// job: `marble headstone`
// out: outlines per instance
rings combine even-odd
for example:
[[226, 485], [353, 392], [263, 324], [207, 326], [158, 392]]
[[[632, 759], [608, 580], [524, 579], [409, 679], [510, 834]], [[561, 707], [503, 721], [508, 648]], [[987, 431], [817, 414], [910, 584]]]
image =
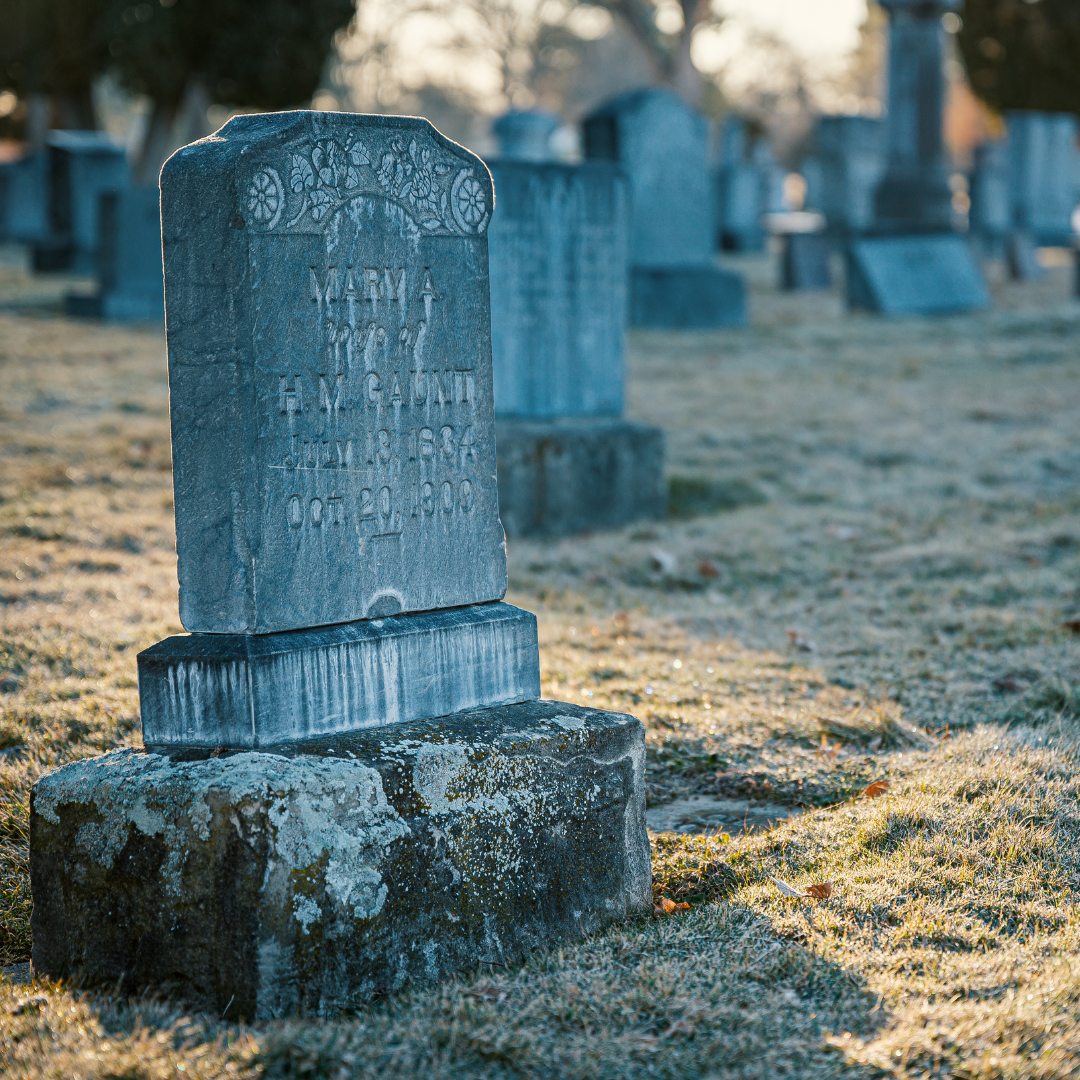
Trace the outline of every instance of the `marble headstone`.
[[1008, 135], [1008, 168], [1014, 227], [1030, 234], [1035, 242], [1044, 246], [1071, 246], [1075, 240], [1072, 218], [1080, 198], [1080, 150], [1077, 145], [1078, 121], [1075, 115], [1017, 110], [1005, 113]]
[[815, 191], [808, 178], [808, 206], [824, 213], [830, 233], [843, 235], [860, 233], [868, 228], [873, 220], [873, 194], [884, 170], [883, 125], [880, 120], [858, 116], [827, 116], [819, 120], [815, 136], [820, 179]]
[[493, 123], [492, 130], [498, 142], [500, 159], [539, 162], [552, 160], [551, 137], [560, 124], [557, 116], [541, 111], [511, 110], [500, 117]]
[[890, 315], [917, 314], [939, 314], [986, 308], [990, 302], [989, 292], [965, 240], [956, 235], [939, 234], [908, 237], [862, 238], [849, 244], [847, 252], [847, 287], [850, 306]]
[[299, 112], [234, 117], [217, 133], [174, 154], [161, 171], [161, 192], [181, 619], [188, 630], [218, 633], [264, 633], [499, 600], [506, 589], [506, 567], [496, 485], [486, 232], [493, 204], [491, 179], [484, 163], [419, 119], [387, 117], [361, 122], [348, 114]]
[[745, 294], [741, 277], [713, 266], [715, 227], [714, 199], [708, 159], [708, 131], [706, 121], [668, 89], [653, 88], [629, 92], [600, 107], [583, 121], [585, 158], [619, 162], [629, 177], [631, 194], [631, 326], [714, 326], [745, 322]]
[[625, 325], [627, 320], [629, 193], [625, 174], [609, 163], [589, 163], [579, 166], [498, 161], [491, 164], [498, 200], [489, 231], [495, 411], [498, 415], [541, 418], [564, 416], [620, 416], [623, 410]]
[[34, 260], [36, 269], [63, 269], [81, 273], [91, 273], [95, 270], [98, 247], [99, 199], [103, 193], [122, 190], [130, 184], [130, 175], [123, 147], [101, 131], [52, 131], [46, 149], [48, 164], [48, 238], [34, 248]]

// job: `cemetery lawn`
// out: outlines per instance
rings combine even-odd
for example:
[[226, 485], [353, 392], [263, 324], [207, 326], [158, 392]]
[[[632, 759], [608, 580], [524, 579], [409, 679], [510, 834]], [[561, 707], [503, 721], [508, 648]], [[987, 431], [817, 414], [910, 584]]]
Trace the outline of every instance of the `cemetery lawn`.
[[[631, 337], [629, 414], [667, 429], [674, 515], [665, 521], [572, 540], [510, 542], [511, 600], [539, 613], [544, 696], [633, 713], [646, 722], [652, 824], [684, 831], [653, 833], [655, 892], [690, 909], [631, 921], [574, 946], [379, 1001], [353, 1018], [243, 1026], [186, 1014], [178, 1003], [90, 988], [0, 978], [0, 1072], [6, 1077], [639, 1077], [856, 1076], [1054, 1077], [1080, 1073], [1080, 303], [1069, 302], [1064, 267], [1039, 285], [997, 286], [994, 313], [928, 321], [843, 317], [837, 296], [779, 297], [762, 285], [763, 263], [748, 258], [755, 325], [747, 331]], [[60, 286], [28, 282], [15, 264], [0, 260], [0, 965], [29, 959], [28, 802], [32, 781], [54, 765], [139, 741], [135, 652], [181, 628], [177, 617], [165, 359], [161, 333], [64, 321], [56, 315]], [[785, 899], [776, 881], [798, 888], [831, 882], [829, 899]], [[878, 779], [891, 785], [875, 799], [862, 795]]]

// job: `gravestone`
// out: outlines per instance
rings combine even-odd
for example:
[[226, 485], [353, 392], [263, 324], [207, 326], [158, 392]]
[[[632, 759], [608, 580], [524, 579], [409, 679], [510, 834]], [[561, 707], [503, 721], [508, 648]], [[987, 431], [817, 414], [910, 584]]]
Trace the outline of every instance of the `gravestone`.
[[497, 200], [489, 231], [494, 389], [498, 454], [500, 515], [508, 535], [563, 535], [662, 516], [665, 508], [662, 431], [624, 419], [624, 350], [628, 300], [629, 192], [625, 173], [607, 161], [577, 166], [498, 160], [491, 164]]
[[62, 270], [87, 274], [94, 273], [98, 248], [99, 197], [103, 193], [123, 190], [129, 185], [130, 177], [124, 149], [104, 133], [93, 131], [52, 131], [47, 141], [48, 236], [33, 247], [33, 263], [36, 271]]
[[101, 318], [113, 321], [163, 321], [164, 315], [161, 236], [158, 188], [143, 187], [103, 193], [99, 198], [99, 232], [95, 291], [89, 294], [73, 291], [64, 298], [68, 315]]
[[943, 132], [946, 46], [942, 15], [960, 8], [963, 0], [882, 0], [890, 18], [888, 111], [885, 123], [886, 171], [874, 194], [874, 219], [867, 232], [883, 239], [853, 241], [847, 256], [849, 305], [889, 314], [972, 310], [986, 307], [990, 299], [969, 245], [953, 232], [952, 196]]
[[24, 155], [14, 160], [0, 164], [0, 240], [31, 244], [43, 240], [47, 233], [46, 177], [47, 159], [45, 153], [37, 152]]
[[835, 240], [823, 232], [787, 232], [782, 235], [781, 268], [781, 287], [786, 291], [823, 291], [832, 289], [832, 256], [836, 246]]
[[231, 1019], [334, 1014], [399, 988], [579, 937], [652, 903], [644, 815], [644, 729], [631, 717], [541, 700], [535, 616], [502, 602], [507, 574], [495, 479], [487, 236], [494, 192], [484, 163], [416, 118], [300, 112], [235, 117], [212, 137], [178, 151], [161, 171], [161, 193], [181, 618], [193, 633], [161, 641], [138, 656], [144, 747], [67, 765], [37, 781], [31, 799], [34, 966], [42, 974], [173, 989], [197, 1007]]
[[1047, 113], [1015, 109], [1006, 113], [1009, 182], [1014, 227], [1030, 235], [1033, 241], [1040, 246], [1072, 246], [1075, 234], [1072, 221], [1080, 196], [1080, 151], [1077, 146], [1078, 120], [1073, 114]]
[[1011, 280], [1028, 282], [1042, 280], [1045, 275], [1044, 269], [1039, 261], [1037, 246], [1031, 234], [1023, 230], [1016, 229], [1009, 233], [1005, 241], [1005, 259], [1007, 272]]
[[846, 253], [848, 299], [851, 306], [890, 315], [943, 314], [988, 308], [990, 303], [989, 292], [967, 245], [961, 237], [947, 234], [910, 237], [876, 237], [860, 238], [849, 243]]
[[817, 175], [813, 170], [804, 173], [808, 183], [807, 207], [824, 212], [830, 234], [842, 236], [858, 234], [868, 229], [873, 221], [873, 196], [884, 170], [884, 137], [882, 121], [862, 116], [825, 116], [818, 121], [815, 135]]
[[764, 247], [765, 235], [762, 225], [764, 187], [760, 170], [750, 156], [749, 139], [745, 121], [733, 115], [724, 121], [720, 135], [720, 160], [715, 179], [719, 247], [731, 251], [759, 251]]
[[618, 162], [629, 176], [631, 193], [630, 292], [630, 323], [635, 327], [710, 327], [745, 323], [745, 289], [741, 276], [713, 266], [714, 208], [708, 161], [706, 121], [674, 94], [664, 89], [646, 89], [626, 93], [596, 110], [583, 123], [585, 158]]
[[500, 159], [507, 160], [540, 162], [552, 159], [550, 140], [559, 125], [558, 117], [542, 111], [511, 110], [500, 117], [491, 126], [498, 142]]
[[975, 147], [974, 164], [970, 184], [969, 231], [988, 255], [996, 256], [1001, 254], [1005, 240], [1013, 226], [1008, 174], [1008, 146], [1003, 140], [997, 140]]

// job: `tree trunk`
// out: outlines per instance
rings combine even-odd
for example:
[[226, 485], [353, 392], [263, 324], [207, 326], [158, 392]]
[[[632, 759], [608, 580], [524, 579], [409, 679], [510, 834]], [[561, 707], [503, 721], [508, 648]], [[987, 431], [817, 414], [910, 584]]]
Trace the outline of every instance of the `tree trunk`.
[[134, 180], [136, 185], [145, 186], [155, 184], [162, 165], [173, 149], [172, 140], [172, 131], [177, 109], [176, 103], [155, 101], [134, 163]]

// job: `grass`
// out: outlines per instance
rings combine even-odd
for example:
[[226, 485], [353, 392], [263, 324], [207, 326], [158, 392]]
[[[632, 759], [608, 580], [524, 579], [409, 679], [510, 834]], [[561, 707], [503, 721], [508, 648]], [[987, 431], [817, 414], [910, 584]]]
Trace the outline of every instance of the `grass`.
[[[647, 726], [649, 805], [694, 797], [783, 806], [798, 812], [767, 832], [653, 834], [654, 893], [691, 906], [661, 919], [644, 918], [518, 965], [400, 994], [333, 1023], [301, 1019], [238, 1028], [151, 996], [128, 1000], [100, 987], [0, 981], [0, 1072], [11, 1077], [653, 1077], [852, 1076], [1055, 1077], [1080, 1073], [1079, 793], [1080, 656], [1080, 471], [1080, 312], [1053, 273], [1042, 285], [999, 288], [994, 314], [901, 324], [841, 315], [836, 300], [754, 294], [757, 325], [745, 331], [632, 339], [631, 412], [668, 430], [674, 517], [611, 534], [510, 547], [511, 599], [539, 612], [544, 696], [635, 713]], [[0, 264], [0, 292], [32, 308], [0, 315], [0, 965], [25, 961], [30, 949], [26, 827], [30, 785], [48, 767], [139, 741], [134, 653], [178, 630], [164, 352], [159, 334], [64, 322], [49, 307], [56, 298]], [[783, 899], [772, 878], [800, 887], [831, 881], [828, 901]], [[874, 800], [861, 792], [879, 778], [892, 786]]]

